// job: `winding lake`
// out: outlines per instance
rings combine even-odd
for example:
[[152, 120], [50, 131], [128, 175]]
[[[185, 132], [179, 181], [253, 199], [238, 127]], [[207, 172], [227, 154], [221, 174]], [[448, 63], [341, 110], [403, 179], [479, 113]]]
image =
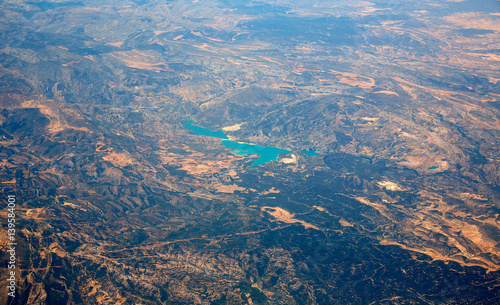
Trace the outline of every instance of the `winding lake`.
[[230, 152], [237, 155], [242, 155], [255, 154], [260, 157], [252, 163], [248, 168], [259, 166], [272, 161], [277, 161], [279, 153], [289, 154], [293, 152], [291, 151], [270, 146], [263, 146], [259, 145], [233, 141], [229, 140], [223, 131], [213, 131], [198, 126], [192, 125], [196, 122], [190, 118], [186, 118], [187, 122], [182, 125], [187, 128], [194, 133], [198, 135], [214, 137], [217, 138], [222, 139], [221, 143], [225, 146], [224, 147], [232, 149]]

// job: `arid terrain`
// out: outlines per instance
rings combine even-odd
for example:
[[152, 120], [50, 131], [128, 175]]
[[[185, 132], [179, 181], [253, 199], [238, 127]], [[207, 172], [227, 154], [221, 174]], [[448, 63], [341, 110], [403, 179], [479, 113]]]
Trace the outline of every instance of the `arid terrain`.
[[[79, 1], [58, 2], [0, 1], [0, 213], [1, 304], [480, 304], [500, 304], [500, 3], [495, 0], [357, 1], [279, 0]], [[8, 226], [7, 195], [16, 194], [17, 288], [15, 298], [7, 296]], [[226, 147], [220, 138], [195, 133], [184, 125], [188, 117], [202, 132], [222, 132], [231, 141], [256, 148], [248, 152]], [[269, 147], [287, 150], [272, 161], [251, 166]]]

